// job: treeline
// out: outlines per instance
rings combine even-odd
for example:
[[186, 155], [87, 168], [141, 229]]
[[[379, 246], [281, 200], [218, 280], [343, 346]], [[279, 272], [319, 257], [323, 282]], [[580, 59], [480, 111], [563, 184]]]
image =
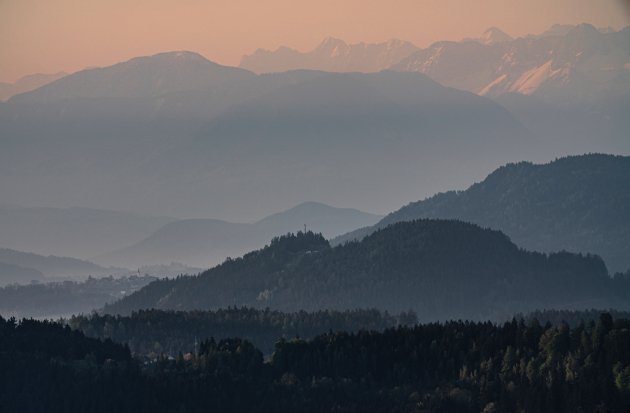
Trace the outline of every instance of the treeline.
[[153, 310], [142, 310], [134, 313], [130, 316], [119, 316], [92, 314], [88, 316], [74, 316], [67, 321], [73, 329], [79, 330], [89, 337], [108, 338], [120, 343], [126, 343], [132, 352], [153, 357], [162, 354], [174, 356], [192, 350], [195, 343], [211, 337], [218, 339], [239, 337], [251, 342], [266, 354], [271, 354], [278, 339], [309, 338], [330, 331], [346, 331], [351, 332], [361, 330], [379, 331], [399, 325], [409, 325], [418, 322], [414, 312], [405, 312], [395, 316], [375, 310], [328, 311], [284, 313], [267, 309], [262, 310], [235, 307], [211, 311], [192, 311], [188, 312]]
[[86, 337], [82, 334], [58, 323], [47, 321], [23, 320], [19, 323], [13, 318], [6, 320], [0, 316], [0, 412], [46, 412], [50, 413], [75, 412], [99, 412], [132, 411], [125, 406], [133, 400], [128, 398], [128, 392], [135, 391], [135, 387], [128, 387], [134, 383], [141, 383], [141, 373], [128, 348], [114, 343], [110, 340], [103, 341]]
[[526, 314], [518, 314], [513, 317], [518, 320], [522, 319], [527, 323], [536, 320], [543, 324], [549, 323], [555, 326], [565, 323], [572, 327], [576, 327], [585, 322], [596, 321], [599, 319], [602, 313], [608, 313], [616, 319], [630, 319], [630, 311], [622, 311], [611, 309], [603, 311], [601, 309], [575, 310], [560, 310], [553, 309], [549, 310], [538, 310], [530, 312]]
[[518, 321], [497, 325], [487, 322], [450, 322], [387, 329], [383, 332], [329, 333], [307, 340], [280, 340], [271, 359], [265, 363], [262, 353], [250, 342], [237, 338], [202, 341], [196, 354], [179, 355], [174, 361], [163, 357], [152, 363], [131, 360], [128, 348], [110, 342], [87, 338], [79, 332], [51, 323], [0, 319], [0, 410], [27, 412], [204, 412], [209, 411], [232, 412], [485, 412], [561, 413], [566, 412], [626, 412], [630, 406], [630, 319], [613, 319], [610, 314], [602, 314], [596, 322], [592, 321], [574, 327]]

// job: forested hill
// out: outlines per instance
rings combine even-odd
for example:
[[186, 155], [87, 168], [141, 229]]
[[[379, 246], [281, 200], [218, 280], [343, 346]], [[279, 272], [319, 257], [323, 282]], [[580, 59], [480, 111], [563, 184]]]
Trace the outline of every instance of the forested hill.
[[611, 272], [621, 272], [630, 268], [630, 157], [594, 154], [562, 158], [547, 164], [538, 165], [527, 162], [506, 165], [496, 170], [483, 181], [473, 185], [465, 191], [442, 193], [421, 201], [411, 203], [397, 211], [390, 214], [373, 227], [365, 228], [338, 238], [332, 243], [339, 243], [364, 236], [391, 223], [422, 218], [458, 219], [501, 230], [520, 246], [531, 250], [551, 252], [561, 250], [597, 254], [603, 258]]
[[197, 276], [184, 276], [176, 279], [156, 281], [116, 303], [105, 307], [107, 313], [127, 314], [134, 310], [150, 308], [184, 310], [217, 308], [236, 305], [292, 311], [303, 310], [371, 308], [397, 312], [411, 309], [417, 312], [419, 320], [462, 318], [475, 319], [505, 317], [519, 311], [523, 312], [543, 308], [622, 308], [630, 302], [616, 283], [623, 284], [625, 279], [611, 280], [600, 257], [579, 255], [562, 252], [548, 255], [521, 250], [500, 232], [457, 221], [432, 220], [398, 223], [376, 232], [361, 241], [331, 248], [324, 238], [310, 232], [276, 238], [265, 248], [226, 262]]

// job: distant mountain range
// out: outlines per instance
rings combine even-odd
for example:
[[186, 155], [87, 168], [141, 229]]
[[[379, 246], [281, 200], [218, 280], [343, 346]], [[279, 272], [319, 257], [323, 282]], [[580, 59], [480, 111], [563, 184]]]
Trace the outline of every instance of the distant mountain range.
[[281, 47], [274, 51], [258, 49], [251, 55], [246, 55], [242, 57], [239, 67], [258, 73], [282, 72], [291, 70], [302, 69], [320, 70], [331, 72], [376, 72], [387, 69], [420, 49], [408, 42], [395, 39], [383, 43], [371, 44], [362, 43], [352, 44], [347, 44], [343, 40], [329, 37], [311, 51], [305, 53], [286, 47]]
[[252, 54], [243, 56], [240, 67], [259, 73], [276, 72], [299, 69], [310, 69], [337, 72], [375, 72], [388, 69], [423, 73], [442, 84], [482, 95], [495, 96], [511, 92], [537, 96], [555, 101], [571, 98], [589, 99], [630, 92], [630, 27], [619, 31], [609, 29], [598, 29], [587, 23], [575, 26], [569, 25], [555, 25], [541, 34], [515, 38], [495, 27], [490, 28], [477, 38], [470, 38], [459, 41], [439, 41], [424, 49], [419, 48], [406, 41], [393, 40], [386, 43], [349, 45], [339, 39], [328, 38], [312, 51], [304, 53], [285, 47], [272, 51], [259, 49]]
[[[443, 85], [493, 98], [508, 110], [534, 134], [547, 142], [556, 152], [570, 141], [583, 152], [601, 151], [594, 142], [596, 137], [610, 143], [610, 151], [626, 153], [630, 150], [626, 132], [630, 127], [630, 121], [623, 108], [630, 106], [630, 27], [617, 31], [610, 28], [598, 29], [588, 24], [576, 25], [555, 25], [541, 34], [514, 38], [494, 26], [477, 38], [470, 38], [459, 41], [439, 41], [426, 48], [415, 48], [407, 42], [397, 41], [381, 44], [348, 46], [340, 40], [328, 39], [312, 52], [301, 53], [282, 47], [275, 52], [258, 51], [252, 55], [244, 57], [240, 66], [267, 72], [279, 72], [295, 68], [335, 71], [373, 72], [386, 69], [398, 71], [423, 73]], [[400, 50], [396, 56], [412, 52], [391, 65], [383, 64], [383, 50]], [[393, 52], [387, 55], [390, 62], [394, 56]], [[343, 50], [342, 54], [330, 50]]]
[[415, 310], [420, 320], [506, 318], [519, 311], [527, 311], [539, 308], [591, 308], [628, 307], [627, 292], [622, 285], [626, 281], [609, 278], [603, 261], [598, 257], [560, 253], [548, 255], [521, 250], [502, 233], [459, 221], [421, 220], [398, 223], [369, 235], [361, 241], [331, 248], [324, 238], [310, 232], [276, 238], [266, 247], [234, 260], [230, 260], [200, 275], [154, 282], [117, 302], [105, 307], [105, 312], [127, 314], [135, 310], [149, 308], [187, 310], [243, 306], [289, 310], [375, 308], [394, 312]]
[[[211, 217], [232, 222], [254, 221], [262, 211], [276, 211], [310, 198], [334, 205], [358, 205], [369, 211], [389, 211], [408, 201], [411, 193], [424, 198], [449, 188], [465, 188], [502, 164], [522, 160], [545, 162], [559, 156], [591, 152], [630, 154], [630, 119], [625, 110], [630, 103], [627, 39], [630, 30], [610, 31], [583, 25], [572, 27], [558, 26], [541, 35], [514, 39], [494, 28], [478, 39], [441, 43], [416, 51], [402, 60], [409, 65], [378, 73], [334, 73], [306, 70], [258, 75], [243, 69], [218, 65], [195, 53], [181, 51], [136, 58], [109, 67], [80, 71], [0, 104], [0, 194], [13, 203], [27, 205], [83, 206], [101, 209], [139, 211], [156, 216]], [[499, 81], [486, 93], [491, 99], [439, 84], [480, 92], [505, 73], [505, 85]], [[375, 49], [365, 45], [349, 49], [349, 55]], [[511, 88], [527, 77], [527, 89]], [[330, 40], [321, 49], [340, 46], [338, 41]]]
[[222, 262], [228, 257], [237, 257], [261, 245], [273, 237], [300, 230], [304, 228], [322, 233], [328, 237], [339, 235], [347, 231], [376, 223], [382, 217], [348, 208], [335, 208], [319, 203], [309, 202], [267, 217], [254, 223], [233, 223], [211, 219], [194, 219], [178, 220], [167, 224], [146, 238], [132, 245], [96, 258], [96, 262], [105, 262], [135, 268], [148, 263], [162, 263], [181, 262], [203, 268], [209, 268]]
[[352, 232], [333, 240], [333, 244], [343, 243], [353, 239], [359, 239], [377, 230], [393, 223], [425, 218], [457, 219], [504, 231], [517, 245], [530, 249], [547, 252], [565, 250], [573, 252], [594, 253], [602, 257], [611, 272], [621, 272], [630, 269], [630, 157], [606, 155], [585, 155], [563, 158], [547, 164], [538, 165], [527, 162], [506, 165], [493, 172], [484, 180], [463, 191], [453, 191], [439, 194], [421, 201], [413, 202], [383, 218], [378, 224]]
[[[31, 208], [15, 206], [0, 206], [0, 248], [4, 247], [22, 251], [31, 251], [37, 254], [18, 253], [31, 258], [36, 257], [50, 264], [50, 255], [69, 257], [79, 257], [107, 266], [140, 269], [140, 273], [161, 276], [183, 273], [195, 273], [220, 263], [228, 256], [238, 256], [263, 244], [272, 237], [307, 228], [320, 232], [331, 238], [355, 229], [376, 223], [382, 216], [371, 214], [348, 208], [337, 208], [315, 202], [305, 202], [295, 207], [269, 216], [252, 223], [234, 223], [213, 219], [181, 219], [86, 208]], [[33, 260], [25, 259], [8, 262], [40, 270], [47, 276], [64, 277], [111, 274], [113, 269], [105, 269], [86, 262], [91, 266], [52, 268], [48, 265], [36, 265]], [[121, 269], [121, 274], [130, 272]]]
[[0, 82], [0, 101], [5, 101], [15, 95], [31, 91], [61, 78], [68, 74], [64, 72], [60, 72], [53, 74], [34, 74], [25, 76], [12, 83], [8, 83]]
[[445, 85], [487, 96], [496, 96], [510, 92], [536, 96], [556, 102], [568, 99], [584, 99], [588, 100], [622, 94], [630, 92], [630, 27], [617, 32], [603, 32], [588, 24], [583, 24], [564, 30], [550, 30], [540, 35], [514, 39], [496, 29], [485, 35], [483, 41], [438, 42], [425, 49], [418, 51], [391, 67], [395, 70], [420, 72]]
[[[14, 97], [0, 108], [0, 186], [3, 197], [16, 204], [70, 206], [79, 205], [102, 209], [137, 211], [159, 216], [209, 216], [232, 221], [253, 221], [261, 211], [272, 211], [313, 198], [332, 205], [360, 205], [369, 210], [391, 210], [419, 189], [427, 196], [447, 187], [468, 185], [470, 179], [479, 178], [503, 162], [551, 156], [544, 145], [505, 109], [488, 99], [442, 86], [421, 74], [386, 72], [372, 74], [301, 71], [257, 76], [241, 69], [218, 66], [193, 53], [177, 52], [128, 61], [108, 68], [87, 70], [67, 76], [40, 89]], [[187, 83], [191, 72], [200, 81]], [[603, 151], [607, 146], [606, 140], [597, 140]]]

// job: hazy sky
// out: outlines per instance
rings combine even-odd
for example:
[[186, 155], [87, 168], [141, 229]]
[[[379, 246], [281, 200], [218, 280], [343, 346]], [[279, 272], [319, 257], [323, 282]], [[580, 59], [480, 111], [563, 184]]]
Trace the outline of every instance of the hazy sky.
[[477, 35], [490, 26], [497, 26], [513, 36], [541, 32], [554, 23], [573, 23], [588, 22], [598, 26], [622, 27], [630, 24], [630, 8], [625, 0], [207, 0], [0, 0], [0, 81], [13, 81], [24, 75], [39, 72], [75, 71], [90, 66], [104, 66], [136, 56], [171, 50], [189, 50], [196, 51], [217, 62], [237, 66], [241, 56], [258, 48], [274, 49], [283, 44], [302, 50], [312, 49], [326, 36], [338, 37], [350, 42], [376, 42], [396, 38], [412, 41], [419, 46], [426, 46], [436, 40], [449, 39], [456, 40]]

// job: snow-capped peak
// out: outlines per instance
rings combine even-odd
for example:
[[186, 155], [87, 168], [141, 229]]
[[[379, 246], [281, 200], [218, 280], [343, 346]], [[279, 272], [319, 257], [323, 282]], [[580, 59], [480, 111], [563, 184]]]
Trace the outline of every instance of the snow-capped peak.
[[513, 38], [501, 30], [496, 27], [492, 27], [484, 31], [482, 36], [477, 40], [483, 44], [488, 45], [505, 42], [512, 41]]
[[348, 45], [342, 40], [337, 38], [331, 37], [326, 37], [318, 47], [317, 49], [327, 50], [329, 49], [333, 49], [336, 47], [343, 47]]

